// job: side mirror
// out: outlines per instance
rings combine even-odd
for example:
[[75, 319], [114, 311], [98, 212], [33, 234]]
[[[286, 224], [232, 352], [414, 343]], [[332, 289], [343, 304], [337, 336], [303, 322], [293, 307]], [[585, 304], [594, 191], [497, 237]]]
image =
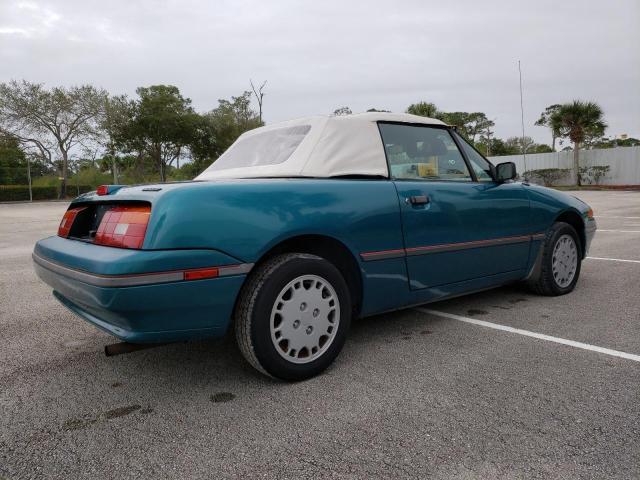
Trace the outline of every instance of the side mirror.
[[517, 175], [515, 163], [511, 162], [505, 162], [497, 165], [496, 168], [496, 178], [497, 182], [502, 183], [506, 182], [506, 181], [515, 179]]

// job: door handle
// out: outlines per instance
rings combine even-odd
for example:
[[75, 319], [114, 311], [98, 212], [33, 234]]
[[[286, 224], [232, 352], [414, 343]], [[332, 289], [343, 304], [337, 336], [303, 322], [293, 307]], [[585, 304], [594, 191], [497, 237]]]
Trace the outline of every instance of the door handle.
[[416, 196], [412, 196], [406, 197], [405, 201], [407, 204], [416, 205], [422, 205], [427, 204], [431, 201], [428, 195], [418, 195]]

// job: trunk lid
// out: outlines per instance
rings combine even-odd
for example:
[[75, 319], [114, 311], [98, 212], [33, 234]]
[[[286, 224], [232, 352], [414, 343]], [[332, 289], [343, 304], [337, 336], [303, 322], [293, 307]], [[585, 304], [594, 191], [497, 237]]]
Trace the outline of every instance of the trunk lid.
[[[69, 208], [76, 211], [71, 222], [67, 222], [66, 229], [61, 234], [64, 218], [61, 224], [61, 229], [58, 234], [63, 237], [92, 243], [105, 244], [101, 240], [103, 236], [100, 230], [100, 225], [107, 214], [119, 208], [134, 210], [141, 208], [152, 209], [155, 202], [165, 193], [174, 189], [182, 187], [194, 182], [182, 182], [171, 184], [141, 185], [134, 186], [103, 185], [96, 191], [86, 193], [73, 200]], [[115, 244], [110, 246], [128, 246]]]

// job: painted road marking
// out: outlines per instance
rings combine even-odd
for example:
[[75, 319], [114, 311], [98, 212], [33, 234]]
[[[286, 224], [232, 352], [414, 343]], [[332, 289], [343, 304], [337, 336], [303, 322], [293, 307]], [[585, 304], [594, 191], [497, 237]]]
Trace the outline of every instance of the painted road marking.
[[597, 215], [599, 216], [595, 216], [595, 218], [614, 218], [633, 219], [640, 219], [640, 217], [636, 216], [619, 216], [601, 215]]
[[640, 230], [619, 230], [601, 229], [597, 229], [597, 232], [606, 232], [625, 233], [640, 233]]
[[415, 308], [419, 312], [476, 325], [526, 336], [586, 350], [593, 351], [638, 362], [640, 362], [640, 355], [637, 355], [570, 340], [529, 331], [490, 322], [425, 308]]
[[619, 259], [615, 258], [595, 257], [589, 257], [591, 256], [585, 258], [595, 260], [615, 261], [620, 262], [639, 263], [640, 263], [640, 260]]

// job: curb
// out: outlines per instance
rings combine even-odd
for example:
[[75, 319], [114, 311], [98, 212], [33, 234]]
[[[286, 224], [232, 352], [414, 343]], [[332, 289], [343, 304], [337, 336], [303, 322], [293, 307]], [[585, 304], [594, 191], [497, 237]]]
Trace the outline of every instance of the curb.
[[0, 201], [0, 205], [7, 204], [7, 205], [14, 204], [35, 204], [58, 203], [68, 203], [72, 201], [72, 199], [64, 199], [60, 200], [56, 199], [54, 200], [41, 200], [31, 201], [27, 200], [15, 201]]

